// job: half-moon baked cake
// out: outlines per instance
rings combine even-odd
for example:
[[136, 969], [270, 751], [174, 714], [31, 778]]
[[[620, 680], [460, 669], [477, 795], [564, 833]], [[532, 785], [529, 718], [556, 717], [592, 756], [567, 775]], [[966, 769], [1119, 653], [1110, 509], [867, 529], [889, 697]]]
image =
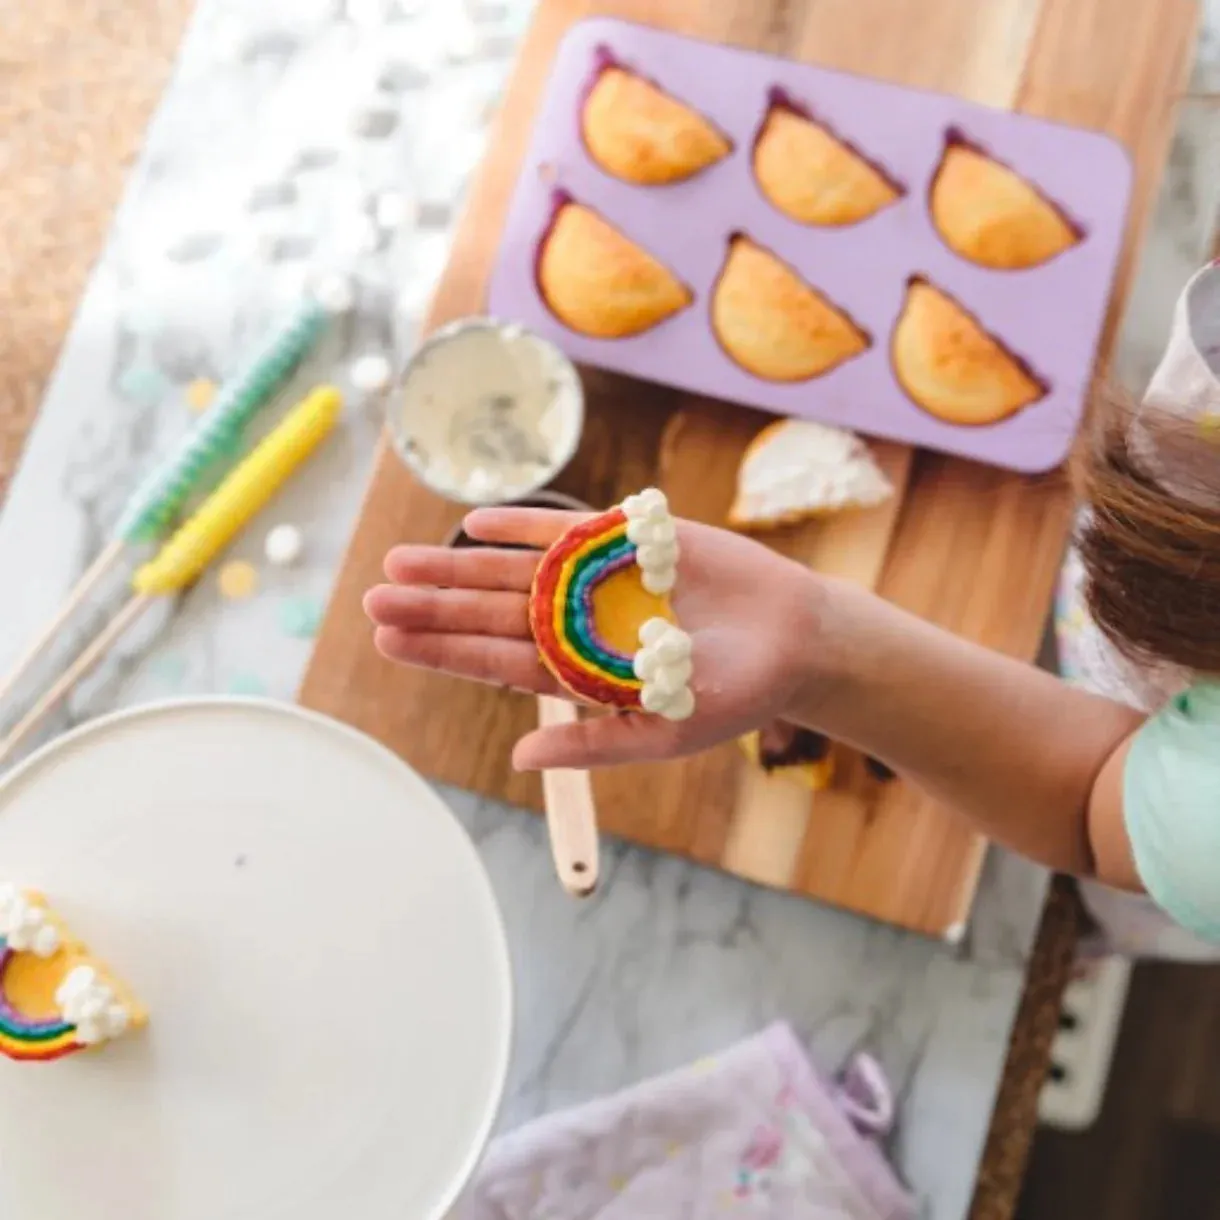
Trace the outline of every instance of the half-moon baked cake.
[[538, 285], [546, 304], [561, 321], [581, 334], [601, 338], [622, 338], [646, 331], [691, 304], [692, 294], [669, 269], [587, 206], [566, 201], [559, 206], [540, 250], [537, 267]]
[[753, 163], [755, 177], [762, 194], [780, 211], [792, 219], [808, 225], [833, 226], [851, 225], [867, 218], [896, 201], [902, 192], [882, 171], [834, 135], [827, 127], [786, 104], [774, 104], [769, 110], [754, 146]]
[[943, 421], [960, 425], [992, 425], [1033, 404], [1045, 395], [1045, 386], [959, 303], [925, 279], [911, 280], [901, 314], [892, 336], [892, 359], [895, 376], [914, 403]]
[[711, 311], [712, 329], [725, 351], [738, 365], [762, 379], [779, 382], [792, 382], [810, 379], [863, 352], [869, 345], [868, 335], [848, 316], [807, 283], [774, 254], [743, 235], [730, 241], [727, 257], [714, 290]]
[[639, 75], [614, 65], [601, 70], [585, 101], [581, 117], [582, 137], [591, 157], [602, 169], [618, 178], [637, 185], [663, 185], [687, 179], [726, 157], [732, 149], [729, 140], [701, 114]]
[[1057, 208], [1023, 177], [979, 150], [956, 140], [950, 142], [934, 179], [930, 199], [931, 217], [940, 236], [953, 251], [974, 263], [997, 270], [1025, 269], [1043, 263], [1080, 242], [1080, 233]]

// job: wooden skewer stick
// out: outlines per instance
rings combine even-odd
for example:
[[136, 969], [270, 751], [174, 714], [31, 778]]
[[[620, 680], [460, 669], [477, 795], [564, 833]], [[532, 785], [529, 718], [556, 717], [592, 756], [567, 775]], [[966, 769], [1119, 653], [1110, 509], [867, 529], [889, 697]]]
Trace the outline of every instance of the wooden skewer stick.
[[[595, 890], [599, 879], [599, 846], [595, 805], [589, 771], [563, 769], [543, 771], [542, 778], [545, 811], [553, 856], [560, 884], [571, 896], [586, 897]], [[576, 722], [579, 714], [576, 705], [563, 699], [540, 695], [538, 699], [539, 723], [544, 727]]]
[[120, 558], [124, 550], [123, 541], [116, 539], [105, 547], [82, 576], [55, 614], [21, 656], [12, 669], [0, 682], [0, 706], [13, 691], [27, 672], [41, 656], [76, 611]]
[[66, 671], [12, 730], [0, 745], [0, 765], [24, 741], [63, 700], [73, 688], [106, 654], [114, 643], [148, 606], [154, 598], [143, 594], [134, 595], [99, 633]]

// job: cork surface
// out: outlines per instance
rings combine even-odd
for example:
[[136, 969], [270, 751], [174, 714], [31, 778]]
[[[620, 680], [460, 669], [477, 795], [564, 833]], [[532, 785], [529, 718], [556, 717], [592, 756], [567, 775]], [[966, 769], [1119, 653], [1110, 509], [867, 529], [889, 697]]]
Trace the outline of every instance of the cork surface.
[[[139, 150], [148, 121], [171, 70], [174, 54], [192, 6], [191, 0], [110, 0], [93, 6], [87, 19], [73, 0], [21, 0], [6, 15], [0, 70], [5, 86], [0, 98], [0, 129], [5, 132], [0, 217], [0, 496], [15, 466], [79, 298], [104, 241], [129, 166]], [[1044, 919], [997, 1104], [971, 1215], [981, 1220], [1004, 1220], [1013, 1214], [1075, 936], [1075, 908], [1068, 889], [1057, 886]]]
[[0, 50], [0, 171], [0, 496], [7, 485], [89, 273], [102, 248], [127, 169], [139, 151], [149, 119], [168, 78], [193, 0], [98, 0], [85, 6], [70, 0], [17, 0], [4, 6], [4, 38]]

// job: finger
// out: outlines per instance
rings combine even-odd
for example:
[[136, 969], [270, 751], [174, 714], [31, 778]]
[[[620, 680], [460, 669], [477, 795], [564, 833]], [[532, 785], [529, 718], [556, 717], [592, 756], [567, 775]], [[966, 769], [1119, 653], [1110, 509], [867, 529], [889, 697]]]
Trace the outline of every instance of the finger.
[[475, 510], [465, 518], [464, 527], [470, 537], [482, 542], [524, 545], [540, 548], [547, 548], [569, 529], [583, 521], [588, 520], [592, 514], [556, 510], [502, 507]]
[[392, 627], [381, 626], [374, 633], [374, 643], [379, 652], [391, 660], [417, 667], [432, 669], [460, 677], [534, 693], [563, 694], [553, 676], [543, 667], [533, 643], [479, 636], [408, 632]]
[[430, 546], [404, 545], [393, 548], [387, 555], [384, 566], [386, 576], [396, 583], [406, 585], [428, 585], [437, 587], [494, 590], [529, 591], [539, 556], [529, 552], [483, 548], [454, 548]]
[[535, 730], [519, 740], [513, 754], [513, 765], [517, 770], [530, 771], [564, 768], [585, 769], [635, 762], [655, 761], [676, 756], [682, 752], [681, 731], [674, 722], [641, 714], [627, 714], [585, 719], [574, 723]]
[[523, 593], [513, 592], [389, 585], [381, 585], [365, 594], [363, 606], [367, 615], [375, 624], [413, 632], [492, 636], [513, 639], [531, 639], [528, 618], [528, 596]]

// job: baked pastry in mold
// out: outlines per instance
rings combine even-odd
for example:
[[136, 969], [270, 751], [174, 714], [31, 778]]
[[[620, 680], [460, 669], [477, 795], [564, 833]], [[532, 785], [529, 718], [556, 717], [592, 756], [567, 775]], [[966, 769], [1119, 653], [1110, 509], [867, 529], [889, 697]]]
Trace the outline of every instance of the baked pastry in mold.
[[923, 279], [912, 280], [892, 338], [893, 369], [904, 390], [917, 405], [945, 422], [962, 425], [985, 425], [1000, 422], [1045, 396], [1046, 388], [1019, 359], [1012, 354], [954, 299]]
[[543, 663], [566, 689], [579, 697], [604, 706], [653, 713], [672, 720], [683, 720], [693, 713], [696, 701], [691, 687], [692, 640], [677, 624], [669, 597], [676, 581], [679, 552], [676, 527], [663, 492], [650, 489], [626, 498], [620, 506], [578, 524], [561, 536], [545, 553], [535, 573], [529, 603], [529, 624]]
[[593, 210], [576, 202], [562, 201], [542, 242], [537, 265], [538, 287], [547, 305], [560, 320], [578, 333], [597, 338], [623, 338], [646, 331], [691, 304], [692, 294], [662, 263], [629, 239]]
[[767, 426], [750, 442], [739, 465], [735, 498], [728, 514], [728, 524], [739, 529], [775, 528], [842, 511], [875, 506], [893, 496], [892, 484], [875, 462], [867, 445], [856, 435], [844, 429], [801, 419], [782, 419]]
[[131, 994], [69, 929], [40, 892], [0, 883], [0, 1053], [18, 1061], [49, 1061], [93, 1048], [147, 1024], [147, 1013]]
[[1040, 265], [1080, 242], [1080, 231], [1027, 180], [981, 151], [957, 140], [950, 140], [932, 184], [929, 210], [935, 227], [951, 250], [972, 262], [996, 270], [1016, 270]]
[[613, 176], [636, 185], [663, 185], [690, 178], [728, 155], [732, 148], [727, 138], [702, 115], [641, 76], [617, 66], [609, 66], [600, 71], [586, 99], [581, 116], [582, 137], [591, 157], [598, 165]]
[[713, 292], [711, 319], [714, 333], [729, 356], [744, 369], [758, 377], [775, 382], [792, 382], [810, 379], [863, 352], [870, 344], [868, 335], [771, 252], [740, 234], [730, 242], [727, 257]]
[[753, 156], [754, 176], [764, 196], [781, 212], [800, 223], [822, 226], [844, 226], [862, 221], [896, 201], [903, 193], [883, 172], [838, 138], [826, 127], [789, 104], [774, 101], [756, 138]]
[[769, 774], [792, 780], [813, 791], [820, 791], [830, 787], [834, 778], [834, 762], [830, 741], [822, 734], [782, 721], [777, 720], [758, 731], [739, 738], [739, 744], [751, 762]]

